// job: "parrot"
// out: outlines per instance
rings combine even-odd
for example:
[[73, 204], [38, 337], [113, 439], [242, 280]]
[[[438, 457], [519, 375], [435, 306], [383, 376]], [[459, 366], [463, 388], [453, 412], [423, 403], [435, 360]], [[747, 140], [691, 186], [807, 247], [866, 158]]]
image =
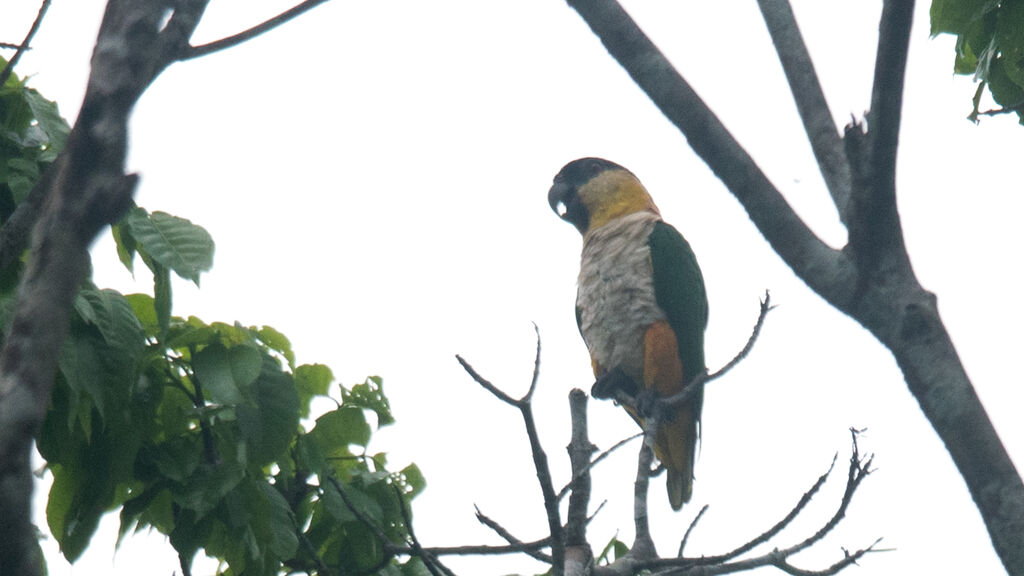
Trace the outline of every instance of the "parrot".
[[[618, 388], [637, 398], [668, 397], [680, 391], [686, 383], [705, 371], [704, 338], [708, 317], [708, 302], [702, 273], [688, 241], [673, 227], [664, 221], [650, 194], [631, 171], [604, 158], [588, 157], [569, 162], [556, 174], [548, 194], [549, 205], [559, 217], [575, 226], [583, 240], [576, 301], [576, 322], [589, 352], [595, 380], [591, 393], [596, 398], [614, 398]], [[698, 440], [704, 391], [663, 415], [654, 443], [654, 453], [667, 472], [667, 493], [672, 509], [678, 511], [691, 498], [696, 447]], [[643, 416], [635, 407], [625, 407], [637, 424], [644, 425]]]

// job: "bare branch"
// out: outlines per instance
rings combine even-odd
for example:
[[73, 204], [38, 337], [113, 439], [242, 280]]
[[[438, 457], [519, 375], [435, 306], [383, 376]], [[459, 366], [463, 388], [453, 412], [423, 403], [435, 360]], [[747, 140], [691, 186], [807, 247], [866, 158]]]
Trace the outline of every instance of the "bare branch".
[[853, 171], [851, 217], [848, 224], [854, 261], [861, 273], [861, 282], [865, 282], [876, 270], [890, 268], [893, 261], [898, 261], [900, 270], [910, 271], [896, 204], [895, 170], [901, 120], [903, 88], [914, 2], [902, 0], [895, 1], [887, 0], [883, 5], [876, 58], [874, 80], [866, 136], [856, 126], [847, 129], [847, 154], [851, 159]]
[[396, 499], [398, 503], [403, 521], [411, 543], [412, 554], [419, 556], [427, 569], [434, 576], [439, 576], [443, 575], [453, 576], [453, 573], [446, 567], [431, 553], [423, 548], [415, 534], [411, 517], [404, 497], [402, 493], [396, 485], [392, 485]]
[[821, 571], [809, 571], [798, 568], [789, 563], [789, 558], [815, 543], [834, 528], [844, 516], [853, 494], [870, 471], [871, 458], [861, 458], [856, 441], [856, 431], [852, 431], [853, 437], [850, 468], [845, 492], [836, 513], [815, 534], [795, 545], [782, 549], [777, 548], [768, 553], [759, 556], [737, 560], [736, 558], [775, 537], [799, 515], [822, 486], [834, 468], [835, 458], [826, 472], [818, 478], [787, 516], [756, 538], [725, 554], [695, 558], [681, 557], [641, 561], [632, 566], [633, 570], [650, 569], [660, 576], [697, 574], [706, 575], [729, 574], [766, 566], [774, 566], [790, 574], [801, 576], [830, 576], [848, 566], [868, 552], [879, 551], [874, 548], [880, 540], [876, 540], [871, 546], [851, 554], [847, 553], [844, 559]]
[[750, 336], [742, 349], [725, 365], [717, 371], [711, 374], [705, 373], [699, 374], [682, 388], [679, 392], [672, 396], [658, 401], [667, 409], [678, 406], [695, 397], [703, 388], [706, 384], [726, 374], [748, 356], [759, 336], [767, 315], [773, 308], [770, 303], [770, 293], [766, 290], [764, 299], [760, 303], [760, 309], [758, 317]]
[[884, 202], [895, 204], [895, 166], [901, 120], [903, 93], [910, 34], [913, 18], [914, 0], [886, 0], [883, 4], [875, 66], [875, 70], [871, 101], [869, 132], [872, 136], [870, 163], [877, 179], [876, 184], [884, 180], [886, 190], [877, 192], [883, 195]]
[[[612, 453], [626, 444], [636, 439], [643, 437], [642, 431], [619, 441], [611, 447], [600, 454], [587, 465], [580, 473], [587, 473]], [[559, 491], [558, 496], [560, 502], [570, 491], [572, 487], [572, 480]], [[573, 480], [576, 479], [574, 474]]]
[[677, 553], [677, 557], [683, 557], [684, 550], [689, 537], [700, 520], [709, 508], [709, 505], [704, 505], [693, 519], [685, 532], [678, 549]]
[[520, 401], [516, 400], [509, 396], [483, 377], [464, 359], [460, 355], [456, 355], [457, 360], [466, 372], [470, 375], [472, 379], [493, 395], [503, 402], [516, 407], [520, 407]]
[[760, 535], [737, 548], [725, 554], [713, 557], [718, 562], [723, 562], [739, 556], [768, 541], [779, 533], [795, 519], [817, 493], [830, 475], [835, 465], [836, 457], [834, 457], [827, 471], [819, 477], [810, 489], [806, 491], [790, 512], [780, 521]]
[[785, 550], [788, 555], [793, 555], [809, 547], [822, 538], [836, 526], [845, 516], [846, 511], [855, 491], [863, 480], [871, 471], [870, 467], [874, 456], [869, 456], [863, 459], [860, 457], [857, 439], [858, 431], [851, 427], [852, 447], [846, 488], [839, 507], [833, 516], [818, 532], [801, 542]]
[[552, 560], [550, 555], [540, 552], [539, 549], [550, 546], [550, 538], [545, 538], [533, 543], [524, 543], [513, 535], [506, 529], [494, 520], [483, 514], [478, 507], [475, 507], [477, 520], [492, 529], [500, 536], [508, 542], [515, 551], [522, 552], [542, 562], [551, 563]]
[[476, 372], [461, 356], [456, 356], [457, 360], [474, 380], [502, 401], [519, 409], [523, 419], [530, 445], [535, 468], [542, 493], [551, 541], [552, 576], [560, 576], [564, 567], [564, 555], [565, 547], [564, 532], [560, 516], [559, 501], [555, 492], [546, 454], [542, 447], [533, 414], [531, 399], [538, 376], [540, 360], [540, 340], [538, 331], [538, 345], [533, 378], [528, 392], [521, 400], [514, 400]]
[[181, 61], [200, 57], [235, 46], [278, 27], [328, 0], [305, 0], [305, 1], [282, 13], [258, 25], [239, 33], [216, 41], [201, 45], [188, 47], [180, 57]]
[[[24, 52], [30, 48], [31, 41], [37, 32], [52, 0], [43, 0], [31, 27], [22, 42], [18, 45], [14, 46], [16, 50], [15, 54], [10, 58], [2, 70], [0, 70], [0, 87], [4, 86]], [[3, 47], [12, 48], [10, 44]]]
[[570, 444], [567, 448], [569, 454], [573, 479], [570, 485], [572, 489], [567, 516], [566, 539], [566, 547], [587, 546], [586, 534], [587, 518], [591, 484], [589, 472], [590, 464], [590, 456], [595, 450], [595, 446], [589, 442], [587, 419], [587, 394], [581, 390], [573, 389], [569, 394], [572, 429]]
[[655, 409], [652, 414], [646, 415], [644, 421], [644, 437], [638, 457], [636, 477], [634, 484], [634, 513], [635, 535], [634, 542], [628, 554], [632, 560], [638, 561], [658, 557], [650, 532], [647, 507], [649, 487], [649, 479], [652, 474], [652, 467], [654, 459], [654, 446], [660, 424], [661, 410]]
[[846, 224], [851, 185], [851, 172], [840, 137], [811, 59], [788, 0], [758, 0], [759, 6], [789, 84], [791, 92], [819, 167], [842, 222]]
[[586, 538], [588, 519], [587, 515], [591, 489], [591, 479], [589, 473], [591, 455], [597, 448], [589, 441], [587, 418], [587, 394], [580, 389], [573, 389], [569, 395], [571, 420], [571, 441], [567, 448], [569, 455], [573, 479], [571, 483], [572, 488], [567, 515], [567, 525], [565, 531], [566, 542], [565, 571], [566, 576], [582, 576], [588, 573], [594, 562], [593, 552]]

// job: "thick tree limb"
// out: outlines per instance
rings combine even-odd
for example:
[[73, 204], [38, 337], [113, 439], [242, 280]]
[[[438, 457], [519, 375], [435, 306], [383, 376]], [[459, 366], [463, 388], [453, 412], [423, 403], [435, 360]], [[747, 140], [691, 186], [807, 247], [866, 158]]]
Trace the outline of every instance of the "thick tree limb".
[[921, 287], [910, 266], [896, 210], [894, 175], [904, 69], [913, 3], [908, 0], [888, 0], [884, 3], [869, 126], [866, 135], [857, 127], [847, 131], [845, 141], [851, 168], [850, 243], [842, 252], [829, 249], [799, 220], [782, 197], [699, 97], [614, 0], [569, 0], [613, 56], [686, 137], [693, 148], [735, 196], [772, 247], [803, 281], [833, 306], [862, 323], [893, 353], [910, 389], [947, 448], [976, 503], [1003, 564], [1011, 574], [1024, 574], [1024, 485], [978, 399], [939, 316], [934, 296]]
[[851, 173], [842, 142], [812, 62], [788, 0], [758, 0], [760, 9], [774, 44], [815, 157], [842, 222], [846, 224], [851, 184]]

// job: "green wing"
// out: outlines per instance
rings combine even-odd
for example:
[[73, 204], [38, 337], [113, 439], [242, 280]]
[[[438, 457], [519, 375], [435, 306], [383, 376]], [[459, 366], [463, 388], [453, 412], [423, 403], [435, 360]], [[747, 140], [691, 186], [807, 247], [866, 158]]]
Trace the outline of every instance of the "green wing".
[[706, 368], [704, 354], [704, 335], [708, 318], [708, 304], [702, 274], [690, 245], [678, 231], [670, 225], [659, 220], [649, 238], [656, 301], [665, 313], [669, 324], [676, 334], [679, 353], [683, 367], [684, 380], [688, 382]]

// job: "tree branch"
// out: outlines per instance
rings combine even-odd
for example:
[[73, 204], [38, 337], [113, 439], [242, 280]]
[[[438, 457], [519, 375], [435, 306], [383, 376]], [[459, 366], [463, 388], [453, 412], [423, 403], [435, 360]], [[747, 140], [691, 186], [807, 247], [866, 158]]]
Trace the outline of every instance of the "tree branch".
[[840, 137], [811, 59], [788, 0], [758, 0], [759, 6], [787, 79], [795, 103], [817, 162], [842, 222], [846, 224], [851, 185], [851, 172]]
[[539, 551], [539, 548], [550, 547], [550, 537], [531, 543], [524, 543], [513, 535], [506, 529], [494, 520], [483, 514], [478, 507], [475, 507], [476, 513], [476, 517], [481, 523], [490, 528], [509, 543], [511, 548], [515, 548], [520, 551], [542, 562], [548, 563], [552, 562], [551, 556]]
[[31, 27], [22, 42], [16, 46], [16, 51], [13, 56], [9, 59], [4, 67], [0, 72], [0, 89], [4, 86], [24, 52], [30, 48], [31, 41], [37, 32], [52, 0], [43, 0]]
[[179, 58], [181, 61], [200, 57], [235, 46], [267, 32], [328, 1], [329, 0], [305, 0], [305, 1], [282, 13], [258, 25], [236, 34], [213, 42], [197, 46], [189, 46]]
[[582, 576], [589, 573], [594, 561], [593, 552], [586, 538], [587, 516], [591, 486], [589, 471], [591, 454], [595, 451], [595, 446], [589, 441], [587, 419], [587, 394], [580, 389], [573, 389], [569, 395], [571, 420], [571, 439], [568, 449], [573, 479], [571, 483], [572, 488], [567, 515], [567, 524], [565, 532], [566, 559], [565, 576]]
[[[609, 456], [613, 452], [635, 439], [643, 437], [642, 431], [619, 441], [608, 449], [604, 451], [591, 461], [587, 465], [580, 473], [588, 473], [598, 464]], [[569, 493], [573, 486], [573, 482], [576, 478], [575, 473], [573, 479], [560, 490], [557, 495], [559, 502]]]
[[531, 448], [532, 455], [543, 497], [551, 540], [552, 576], [561, 576], [564, 565], [565, 544], [564, 533], [560, 517], [559, 501], [554, 489], [547, 457], [540, 442], [532, 410], [532, 396], [536, 388], [539, 372], [541, 347], [539, 331], [537, 337], [537, 349], [532, 380], [526, 396], [518, 400], [513, 399], [481, 376], [460, 356], [456, 356], [459, 363], [475, 381], [502, 401], [518, 408], [522, 416]]
[[896, 203], [895, 171], [901, 119], [903, 89], [914, 2], [905, 0], [888, 0], [884, 3], [880, 24], [871, 102], [866, 136], [862, 137], [855, 129], [847, 129], [847, 138], [856, 138], [850, 147], [854, 170], [852, 194], [852, 216], [849, 223], [850, 241], [855, 262], [861, 272], [861, 291], [866, 278], [880, 270], [886, 271], [897, 270], [910, 274]]

